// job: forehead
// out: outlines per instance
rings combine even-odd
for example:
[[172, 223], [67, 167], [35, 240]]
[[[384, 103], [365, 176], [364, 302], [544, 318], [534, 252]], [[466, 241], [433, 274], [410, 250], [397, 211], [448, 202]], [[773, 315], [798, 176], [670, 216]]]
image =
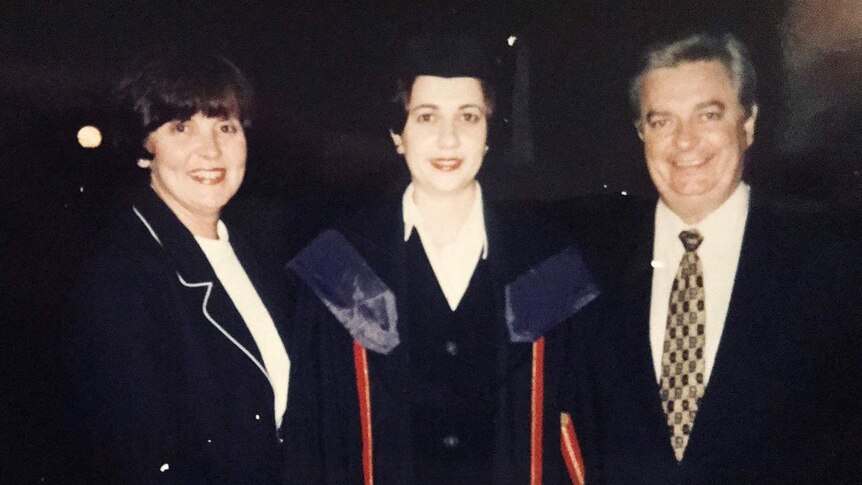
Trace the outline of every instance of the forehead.
[[644, 76], [641, 92], [641, 111], [645, 114], [650, 111], [682, 109], [718, 100], [727, 106], [739, 105], [738, 91], [724, 65], [718, 61], [681, 62], [678, 66], [653, 69]]
[[470, 105], [485, 107], [485, 101], [483, 89], [481, 83], [477, 78], [469, 77], [444, 77], [421, 75], [415, 78], [411, 90], [408, 110], [423, 105], [442, 107], [459, 107]]

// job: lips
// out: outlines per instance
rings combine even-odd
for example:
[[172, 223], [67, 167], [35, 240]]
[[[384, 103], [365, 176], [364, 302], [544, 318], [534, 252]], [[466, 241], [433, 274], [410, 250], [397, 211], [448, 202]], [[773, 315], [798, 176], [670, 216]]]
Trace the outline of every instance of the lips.
[[220, 168], [216, 168], [212, 169], [198, 169], [194, 170], [189, 173], [192, 179], [199, 183], [207, 185], [214, 185], [223, 182], [226, 176], [226, 169]]
[[709, 157], [700, 157], [702, 158], [684, 159], [678, 159], [674, 160], [674, 165], [678, 168], [690, 168], [697, 167], [703, 165], [709, 161]]
[[463, 159], [459, 158], [435, 158], [431, 160], [431, 165], [436, 169], [444, 172], [448, 172], [457, 170], [463, 163]]

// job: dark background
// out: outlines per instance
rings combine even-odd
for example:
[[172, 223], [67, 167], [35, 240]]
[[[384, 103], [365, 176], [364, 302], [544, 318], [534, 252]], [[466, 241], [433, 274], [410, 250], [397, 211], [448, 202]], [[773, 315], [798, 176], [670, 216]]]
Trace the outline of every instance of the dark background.
[[[862, 24], [851, 21], [862, 16], [837, 0], [691, 1], [438, 1], [358, 2], [304, 1], [272, 2], [5, 2], [0, 9], [0, 307], [2, 331], [2, 414], [0, 480], [4, 483], [61, 483], [66, 447], [61, 433], [63, 396], [57, 393], [59, 338], [64, 295], [95, 232], [104, 222], [111, 206], [144, 174], [117, 161], [110, 144], [112, 129], [105, 109], [111, 87], [123, 63], [143, 48], [161, 45], [207, 46], [232, 58], [248, 74], [257, 89], [258, 107], [250, 141], [249, 173], [235, 205], [238, 209], [259, 208], [248, 219], [285, 228], [280, 209], [286, 202], [312, 194], [332, 195], [341, 204], [356, 204], [369, 197], [402, 189], [406, 173], [388, 138], [384, 106], [391, 89], [389, 70], [400, 40], [432, 25], [450, 24], [494, 39], [501, 80], [497, 131], [480, 177], [488, 198], [554, 200], [589, 194], [652, 195], [627, 103], [626, 86], [643, 46], [680, 30], [734, 31], [749, 47], [759, 74], [760, 115], [756, 142], [750, 153], [747, 178], [757, 189], [779, 194], [804, 206], [829, 208], [847, 221], [850, 234], [859, 235], [855, 221], [862, 210], [862, 115]], [[83, 124], [96, 124], [107, 137], [99, 149], [84, 150], [74, 136]], [[515, 64], [520, 56], [526, 96], [513, 108]]]

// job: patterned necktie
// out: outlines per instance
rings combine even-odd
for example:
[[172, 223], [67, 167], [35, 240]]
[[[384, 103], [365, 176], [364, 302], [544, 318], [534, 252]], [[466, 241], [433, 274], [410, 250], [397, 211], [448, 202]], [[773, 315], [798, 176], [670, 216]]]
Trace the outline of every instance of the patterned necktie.
[[704, 238], [695, 230], [681, 232], [679, 236], [686, 250], [680, 263], [671, 291], [662, 358], [661, 383], [661, 400], [671, 432], [671, 444], [678, 462], [682, 460], [704, 390], [705, 302], [702, 265], [696, 251]]

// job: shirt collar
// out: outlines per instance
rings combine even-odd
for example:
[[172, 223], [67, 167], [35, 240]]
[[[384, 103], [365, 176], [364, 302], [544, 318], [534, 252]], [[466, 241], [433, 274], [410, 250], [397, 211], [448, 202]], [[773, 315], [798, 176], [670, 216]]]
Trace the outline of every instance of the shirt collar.
[[[467, 219], [464, 226], [459, 233], [458, 238], [471, 237], [476, 237], [482, 241], [482, 259], [487, 259], [488, 249], [488, 242], [484, 216], [484, 210], [482, 193], [480, 184], [476, 180], [476, 189], [473, 202]], [[416, 205], [414, 197], [415, 189], [412, 182], [407, 187], [402, 198], [402, 209], [404, 228], [404, 242], [408, 240], [414, 228], [421, 232], [423, 225], [423, 221], [421, 213]]]
[[742, 181], [727, 200], [703, 220], [693, 225], [685, 222], [660, 199], [656, 208], [656, 228], [667, 228], [656, 235], [676, 239], [681, 231], [696, 228], [704, 238], [704, 245], [708, 241], [714, 244], [720, 242], [730, 236], [728, 228], [739, 227], [741, 221], [744, 228], [744, 222], [747, 217], [750, 199], [750, 187]]

